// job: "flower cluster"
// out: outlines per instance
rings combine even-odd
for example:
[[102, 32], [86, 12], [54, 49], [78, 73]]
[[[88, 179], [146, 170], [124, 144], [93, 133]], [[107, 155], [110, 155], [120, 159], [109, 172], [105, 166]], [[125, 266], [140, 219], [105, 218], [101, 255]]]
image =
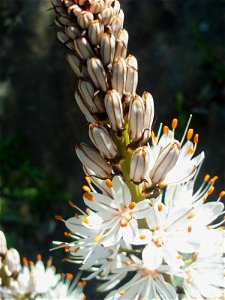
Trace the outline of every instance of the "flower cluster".
[[193, 299], [222, 298], [224, 284], [223, 280], [224, 272], [223, 246], [224, 234], [224, 206], [220, 200], [225, 195], [222, 191], [216, 201], [208, 202], [208, 196], [212, 194], [216, 177], [205, 176], [203, 184], [196, 191], [195, 182], [204, 158], [204, 152], [196, 155], [199, 136], [190, 127], [191, 115], [181, 139], [176, 138], [177, 119], [173, 119], [170, 128], [161, 124], [157, 132], [153, 131], [154, 103], [151, 93], [144, 91], [141, 96], [137, 94], [138, 72], [137, 58], [128, 53], [128, 32], [123, 28], [124, 16], [118, 0], [55, 0], [53, 5], [56, 15], [57, 37], [68, 49], [67, 59], [78, 80], [78, 87], [75, 93], [76, 102], [89, 123], [89, 135], [94, 147], [81, 143], [75, 146], [76, 153], [82, 164], [86, 177], [87, 185], [83, 186], [84, 192], [83, 199], [87, 207], [85, 212], [70, 201], [70, 206], [81, 212], [66, 220], [57, 215], [55, 219], [63, 221], [69, 230], [66, 234], [71, 238], [71, 242], [55, 242], [57, 248], [65, 248], [70, 254], [67, 260], [81, 265], [80, 269], [90, 272], [85, 281], [95, 277], [106, 281], [98, 287], [100, 291], [109, 291], [122, 281], [131, 272], [135, 273], [133, 278], [118, 289], [110, 293], [105, 299], [177, 299], [183, 295]]
[[42, 260], [41, 255], [37, 255], [37, 262], [29, 261], [23, 256], [23, 267], [20, 262], [20, 256], [17, 250], [13, 248], [7, 249], [6, 239], [4, 233], [0, 230], [0, 281], [1, 279], [0, 296], [1, 299], [22, 299], [26, 300], [39, 299], [73, 299], [84, 300], [85, 296], [83, 293], [83, 288], [86, 282], [78, 282], [79, 276], [72, 281], [73, 275], [69, 273], [63, 274], [56, 274], [56, 270], [52, 263], [51, 259], [48, 260], [46, 268]]

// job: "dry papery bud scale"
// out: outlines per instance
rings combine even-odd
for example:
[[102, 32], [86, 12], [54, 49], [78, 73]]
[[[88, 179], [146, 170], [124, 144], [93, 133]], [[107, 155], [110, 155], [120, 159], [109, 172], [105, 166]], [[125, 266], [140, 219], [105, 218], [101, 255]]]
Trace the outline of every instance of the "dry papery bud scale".
[[[177, 139], [176, 129], [178, 125], [178, 119], [173, 119], [170, 127], [160, 124], [156, 134], [153, 130], [154, 112], [154, 103], [152, 95], [145, 90], [140, 96], [137, 91], [138, 79], [138, 65], [136, 57], [129, 53], [128, 44], [129, 36], [127, 30], [123, 28], [124, 14], [118, 0], [55, 0], [54, 5], [59, 41], [64, 44], [67, 50], [67, 58], [73, 71], [78, 78], [78, 88], [75, 92], [75, 100], [89, 123], [89, 136], [95, 149], [81, 142], [75, 148], [78, 157], [82, 163], [88, 185], [84, 185], [84, 201], [88, 208], [84, 212], [70, 201], [70, 205], [83, 213], [67, 220], [57, 216], [74, 234], [75, 242], [63, 244], [57, 243], [57, 248], [65, 247], [72, 254], [67, 260], [76, 263], [82, 263], [81, 269], [93, 272], [87, 279], [98, 276], [104, 279], [118, 263], [121, 270], [106, 283], [100, 286], [100, 290], [105, 291], [114, 287], [114, 281], [119, 282], [126, 274], [117, 279], [119, 272], [137, 271], [137, 282], [133, 281], [105, 299], [119, 299], [129, 293], [128, 299], [178, 299], [174, 287], [164, 280], [172, 270], [163, 268], [165, 263], [167, 267], [176, 266], [179, 272], [175, 276], [181, 276], [185, 282], [183, 288], [188, 290], [187, 295], [192, 294], [190, 284], [185, 278], [191, 274], [191, 270], [182, 269], [186, 263], [180, 253], [197, 253], [197, 243], [189, 237], [198, 223], [209, 225], [213, 220], [224, 213], [222, 204], [218, 203], [225, 193], [221, 193], [216, 203], [203, 205], [214, 190], [214, 180], [202, 185], [196, 193], [193, 189], [195, 181], [204, 158], [204, 152], [197, 155], [198, 136], [190, 127], [191, 115], [188, 121], [181, 140]], [[125, 247], [132, 244], [137, 245], [147, 245], [142, 252]], [[140, 256], [133, 259], [121, 257], [121, 253], [136, 254]], [[179, 192], [183, 196], [188, 195], [185, 204], [179, 202], [178, 196]], [[206, 229], [218, 227], [225, 222], [222, 221]], [[207, 293], [207, 299], [220, 294], [220, 289], [212, 296]], [[188, 256], [192, 264], [198, 258]], [[179, 249], [179, 241], [185, 241]], [[141, 284], [138, 289], [136, 283]], [[94, 267], [96, 261], [98, 268]], [[167, 274], [164, 278], [162, 272]], [[124, 240], [126, 245], [121, 244]]]

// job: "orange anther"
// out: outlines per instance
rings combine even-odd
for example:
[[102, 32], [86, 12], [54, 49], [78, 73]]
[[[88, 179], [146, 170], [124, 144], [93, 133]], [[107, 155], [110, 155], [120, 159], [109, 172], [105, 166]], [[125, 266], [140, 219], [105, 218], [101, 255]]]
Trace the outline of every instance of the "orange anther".
[[82, 287], [86, 286], [87, 282], [85, 281], [79, 281], [77, 284], [78, 287]]
[[188, 154], [190, 154], [194, 153], [195, 149], [194, 151], [194, 148], [190, 147], [188, 150]]
[[163, 208], [163, 207], [162, 203], [159, 203], [158, 206], [158, 211], [161, 212]]
[[177, 258], [178, 259], [182, 259], [184, 257], [182, 255], [178, 255]]
[[68, 232], [64, 232], [64, 235], [68, 237], [69, 237], [73, 234], [72, 233]]
[[195, 134], [194, 139], [194, 143], [197, 144], [199, 140], [199, 135], [197, 134]]
[[214, 183], [218, 178], [218, 176], [214, 176], [210, 181], [210, 182]]
[[134, 202], [130, 202], [129, 206], [129, 210], [130, 208], [131, 210], [135, 208], [134, 207], [136, 206], [136, 203]]
[[188, 229], [189, 234], [192, 230], [192, 227], [190, 225], [188, 228]]
[[214, 186], [211, 186], [208, 191], [209, 196], [211, 194], [212, 194], [215, 188]]
[[89, 176], [85, 176], [85, 179], [89, 185], [91, 182], [91, 178]]
[[79, 217], [78, 218], [79, 215], [77, 211], [74, 216], [77, 220]]
[[40, 254], [37, 255], [37, 260], [42, 260], [42, 255]]
[[187, 218], [187, 219], [191, 219], [191, 218], [195, 217], [195, 214], [190, 214]]
[[28, 261], [26, 257], [24, 257], [23, 256], [22, 261], [24, 265], [28, 265]]
[[93, 201], [94, 200], [94, 196], [93, 195], [89, 193], [85, 193], [84, 196], [84, 197], [90, 201]]
[[123, 295], [127, 292], [125, 290], [121, 290], [119, 293], [121, 295]]
[[146, 237], [147, 236], [143, 234], [139, 236], [139, 239], [144, 240]]
[[112, 181], [110, 179], [106, 179], [105, 181], [106, 185], [110, 188], [112, 188]]
[[73, 278], [73, 274], [69, 273], [66, 273], [65, 275], [67, 279], [68, 279], [72, 280]]
[[172, 121], [171, 125], [173, 129], [177, 129], [176, 128], [178, 124], [178, 121], [175, 117]]
[[223, 198], [225, 195], [225, 191], [221, 191], [219, 195], [219, 198]]
[[86, 218], [84, 217], [83, 216], [81, 220], [85, 223], [88, 224], [89, 222], [90, 221]]
[[79, 251], [80, 247], [78, 247], [74, 249], [74, 253], [77, 253]]
[[33, 267], [35, 265], [33, 261], [29, 261], [30, 266]]
[[50, 267], [52, 264], [52, 259], [49, 259], [47, 262], [47, 267]]
[[168, 126], [164, 126], [163, 129], [163, 133], [167, 135], [169, 133], [169, 129]]
[[203, 196], [203, 202], [206, 202], [207, 198], [207, 196]]
[[86, 192], [90, 193], [89, 192], [91, 191], [90, 187], [86, 186], [88, 185], [83, 185], [82, 189]]
[[210, 175], [208, 174], [206, 174], [204, 178], [205, 183], [206, 182], [210, 179]]
[[190, 128], [190, 130], [189, 128], [187, 134], [187, 138], [189, 141], [192, 137], [194, 132], [194, 130]]
[[55, 220], [60, 221], [62, 221], [62, 216], [58, 215], [56, 215], [54, 216]]

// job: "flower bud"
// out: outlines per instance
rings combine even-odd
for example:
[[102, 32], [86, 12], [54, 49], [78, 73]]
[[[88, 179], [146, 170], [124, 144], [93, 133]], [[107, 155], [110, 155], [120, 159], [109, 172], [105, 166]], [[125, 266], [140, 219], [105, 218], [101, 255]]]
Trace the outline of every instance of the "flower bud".
[[125, 60], [121, 57], [114, 61], [112, 71], [112, 88], [118, 91], [118, 93], [122, 96], [124, 92], [125, 85], [126, 79], [126, 72], [127, 68]]
[[0, 232], [0, 255], [5, 255], [7, 251], [7, 244], [5, 236], [3, 232], [1, 230]]
[[60, 42], [64, 44], [68, 43], [69, 42], [69, 38], [68, 37], [65, 33], [64, 31], [60, 30], [57, 32], [57, 37]]
[[113, 8], [111, 7], [107, 7], [106, 8], [105, 7], [101, 13], [100, 15], [99, 13], [99, 18], [100, 18], [104, 25], [105, 26], [107, 26], [109, 23], [113, 15]]
[[144, 124], [143, 126], [144, 130], [142, 139], [143, 143], [146, 143], [149, 139], [151, 136], [151, 129], [154, 117], [154, 102], [151, 94], [147, 92], [144, 92], [142, 96], [142, 98], [144, 102], [145, 107]]
[[123, 22], [120, 16], [118, 15], [114, 15], [111, 19], [110, 24], [111, 30], [115, 37], [117, 38], [119, 32], [122, 28], [123, 26]]
[[99, 124], [95, 124], [93, 123], [89, 125], [89, 136], [93, 143], [96, 147], [107, 159], [111, 159], [115, 158], [117, 154], [117, 150], [116, 146], [112, 140], [110, 135], [105, 127]]
[[124, 13], [122, 9], [120, 9], [118, 16], [119, 16], [122, 22], [122, 26], [123, 28], [124, 20]]
[[6, 254], [5, 261], [7, 268], [6, 272], [9, 277], [11, 274], [19, 272], [21, 268], [20, 259], [20, 258], [19, 254], [17, 250], [13, 248], [10, 248], [7, 252]]
[[108, 65], [113, 61], [115, 50], [115, 38], [113, 34], [108, 33], [104, 33], [101, 39], [100, 44], [100, 51], [102, 60], [104, 65]]
[[74, 0], [74, 2], [80, 6], [83, 6], [86, 2], [86, 0]]
[[74, 42], [75, 49], [77, 53], [80, 57], [81, 59], [86, 60], [90, 57], [93, 56], [93, 52], [89, 43], [86, 38], [83, 37], [76, 39]]
[[104, 6], [104, 1], [102, 0], [89, 0], [90, 7], [89, 8], [90, 12], [92, 12], [94, 14], [100, 13], [103, 10]]
[[91, 113], [100, 113], [100, 114], [105, 112], [105, 109], [103, 101], [94, 89], [94, 88], [90, 82], [84, 80], [80, 80], [78, 84], [78, 88], [83, 99], [86, 105]]
[[81, 28], [86, 29], [87, 29], [89, 25], [94, 19], [94, 17], [92, 13], [87, 11], [83, 11], [78, 15], [77, 20], [77, 22], [80, 26]]
[[97, 88], [99, 88], [105, 92], [107, 91], [108, 87], [106, 73], [103, 65], [100, 59], [93, 57], [87, 61], [87, 68], [90, 76], [93, 82]]
[[118, 131], [123, 130], [124, 126], [123, 112], [122, 107], [121, 98], [119, 94], [116, 90], [109, 90], [106, 94], [104, 100], [106, 110], [110, 123], [111, 127], [114, 131]]
[[85, 166], [89, 168], [95, 173], [97, 177], [104, 179], [111, 177], [111, 174], [112, 168], [108, 162], [102, 158], [102, 156], [96, 151], [90, 147], [83, 143], [78, 144], [75, 149], [77, 155], [80, 160]]
[[77, 90], [75, 93], [75, 98], [78, 105], [80, 109], [86, 118], [88, 122], [96, 122], [96, 120], [92, 114], [91, 113], [87, 105], [84, 101], [79, 92]]
[[59, 22], [64, 26], [66, 26], [70, 24], [71, 22], [69, 17], [68, 19], [68, 15], [64, 14], [65, 15], [61, 14], [58, 19]]
[[100, 43], [101, 38], [104, 32], [104, 25], [98, 20], [95, 20], [91, 21], [88, 27], [88, 36], [92, 44], [92, 45], [96, 45]]
[[115, 0], [113, 4], [113, 11], [114, 15], [115, 15], [119, 14], [120, 10], [120, 2], [117, 0]]
[[126, 92], [131, 94], [134, 95], [136, 94], [136, 90], [138, 82], [138, 76], [137, 61], [135, 57], [131, 55], [129, 55], [126, 60], [127, 66], [127, 72], [126, 79], [125, 90]]
[[79, 29], [80, 28], [75, 27], [73, 24], [65, 27], [65, 31], [67, 35], [70, 39], [74, 40], [79, 37], [80, 37], [81, 33]]
[[116, 59], [120, 57], [126, 58], [128, 42], [128, 37], [129, 39], [128, 33], [125, 29], [121, 29], [118, 34], [118, 35], [116, 43], [116, 47], [114, 59]]
[[129, 109], [128, 122], [128, 132], [131, 140], [133, 141], [137, 141], [142, 137], [144, 120], [145, 109], [143, 101], [141, 97], [137, 95], [131, 101]]
[[150, 177], [153, 183], [158, 183], [162, 182], [165, 178], [167, 174], [175, 165], [178, 159], [179, 155], [179, 153], [180, 145], [178, 141], [174, 141], [169, 144], [164, 148], [163, 148], [158, 157], [150, 173]]
[[76, 56], [71, 54], [67, 54], [67, 59], [70, 65], [70, 66], [75, 73], [77, 77], [81, 77], [81, 67], [82, 63], [80, 59]]
[[78, 17], [82, 11], [82, 9], [79, 5], [75, 4], [71, 5], [72, 4], [68, 5], [68, 13], [75, 16], [76, 17]]
[[130, 176], [131, 180], [135, 183], [141, 183], [146, 177], [146, 172], [147, 172], [150, 160], [149, 152], [146, 145], [142, 147], [140, 147], [135, 150], [132, 156], [130, 167]]

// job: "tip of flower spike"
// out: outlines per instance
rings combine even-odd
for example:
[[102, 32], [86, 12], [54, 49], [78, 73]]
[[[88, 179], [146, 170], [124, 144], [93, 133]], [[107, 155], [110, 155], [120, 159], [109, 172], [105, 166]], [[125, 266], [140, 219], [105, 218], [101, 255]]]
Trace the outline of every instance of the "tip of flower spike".
[[85, 287], [87, 284], [87, 282], [85, 281], [78, 281], [77, 286], [80, 287]]
[[171, 126], [173, 129], [177, 129], [176, 128], [178, 124], [178, 119], [174, 118], [172, 121]]
[[90, 187], [86, 186], [88, 185], [83, 185], [82, 188], [84, 191], [89, 193], [91, 191]]
[[187, 138], [189, 141], [192, 137], [194, 132], [194, 130], [190, 128], [190, 130], [189, 128], [187, 134]]
[[129, 205], [129, 209], [132, 209], [130, 210], [135, 209], [133, 208], [137, 205], [136, 204], [135, 202], [131, 202]]
[[225, 191], [221, 191], [219, 195], [219, 198], [223, 198], [225, 195]]
[[208, 194], [211, 195], [214, 191], [215, 187], [213, 186], [211, 186], [208, 191]]
[[197, 134], [195, 134], [194, 139], [194, 143], [197, 144], [199, 140], [199, 135]]
[[94, 201], [94, 196], [93, 195], [89, 193], [85, 193], [84, 196], [87, 200], [92, 201]]
[[110, 179], [106, 179], [105, 181], [106, 185], [110, 188], [112, 188], [112, 181]]
[[28, 265], [28, 261], [26, 257], [24, 257], [22, 258], [22, 262], [24, 265]]
[[210, 180], [210, 175], [208, 174], [206, 174], [204, 178], [204, 181], [207, 182], [208, 182], [209, 178]]
[[82, 218], [81, 220], [83, 220], [81, 221], [87, 224], [89, 223], [89, 220], [87, 218], [83, 217]]
[[91, 178], [89, 176], [85, 176], [85, 179], [89, 185], [91, 182]]
[[42, 255], [40, 254], [37, 255], [37, 260], [40, 260], [38, 261], [42, 260]]
[[60, 221], [62, 221], [62, 216], [58, 215], [56, 215], [54, 216], [55, 220]]
[[67, 279], [72, 280], [73, 278], [73, 274], [71, 273], [66, 273], [65, 276]]
[[163, 132], [166, 136], [169, 132], [169, 130], [168, 126], [164, 126], [163, 128]]

